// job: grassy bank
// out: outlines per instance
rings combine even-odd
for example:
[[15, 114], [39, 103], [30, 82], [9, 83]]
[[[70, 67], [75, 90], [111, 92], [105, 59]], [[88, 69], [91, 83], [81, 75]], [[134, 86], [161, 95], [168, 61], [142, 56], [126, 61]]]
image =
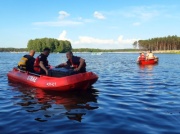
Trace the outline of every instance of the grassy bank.
[[180, 50], [162, 50], [160, 51], [153, 51], [153, 53], [163, 53], [176, 54], [180, 54]]

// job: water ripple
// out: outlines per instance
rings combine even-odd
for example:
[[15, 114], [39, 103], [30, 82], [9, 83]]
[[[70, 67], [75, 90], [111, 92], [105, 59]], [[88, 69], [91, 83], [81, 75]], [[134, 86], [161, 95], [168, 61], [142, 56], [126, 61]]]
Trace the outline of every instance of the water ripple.
[[[64, 133], [100, 133], [107, 134], [112, 133], [117, 134], [121, 133], [154, 134], [179, 134], [180, 130], [180, 86], [179, 63], [180, 65], [179, 55], [158, 54], [160, 61], [157, 65], [140, 66], [136, 64], [136, 59], [139, 54], [121, 53], [104, 53], [101, 55], [92, 55], [89, 53], [77, 53], [75, 54], [86, 59], [87, 63], [87, 70], [92, 71], [98, 74], [99, 80], [94, 85], [91, 90], [80, 92], [49, 92], [15, 83], [8, 82], [7, 77], [7, 72], [17, 64], [17, 62], [23, 54], [1, 53], [0, 58], [1, 70], [0, 78], [1, 82], [0, 91], [0, 117], [0, 127], [1, 133], [11, 134], [12, 133], [38, 133], [51, 133], [55, 134]], [[51, 54], [49, 57], [50, 64], [55, 65], [66, 60], [64, 54]]]

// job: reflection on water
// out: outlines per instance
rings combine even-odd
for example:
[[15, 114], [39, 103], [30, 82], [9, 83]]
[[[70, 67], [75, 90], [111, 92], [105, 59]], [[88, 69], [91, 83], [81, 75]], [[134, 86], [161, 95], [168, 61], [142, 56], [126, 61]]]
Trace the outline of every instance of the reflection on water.
[[[180, 80], [180, 71], [179, 66], [180, 64], [179, 55], [169, 54], [161, 54], [157, 56], [161, 59], [161, 62], [156, 65], [138, 66], [135, 61], [138, 54], [104, 53], [101, 55], [92, 55], [89, 53], [76, 54], [85, 58], [87, 62], [87, 70], [95, 72], [99, 77], [98, 82], [94, 84], [95, 89], [85, 92], [69, 92], [63, 93], [45, 92], [39, 89], [27, 87], [16, 84], [8, 83], [7, 76], [7, 72], [18, 63], [16, 62], [23, 56], [19, 54], [14, 55], [9, 53], [5, 54], [1, 53], [2, 59], [0, 61], [3, 66], [0, 66], [1, 70], [0, 79], [1, 79], [0, 94], [1, 101], [0, 102], [0, 132], [4, 134], [12, 134], [17, 133], [30, 134], [37, 134], [41, 133], [50, 134], [56, 134], [63, 133], [70, 134], [74, 133], [97, 134], [121, 134], [132, 134], [179, 134], [180, 130]], [[51, 54], [48, 58], [52, 65], [63, 62], [63, 59], [67, 60], [64, 54]]]
[[146, 69], [150, 71], [152, 71], [155, 65], [156, 66], [158, 64], [150, 65], [142, 65], [138, 64], [138, 65], [141, 70], [145, 70]]
[[71, 120], [75, 120], [81, 122], [82, 118], [82, 117], [86, 115], [87, 110], [93, 110], [98, 108], [97, 103], [98, 92], [97, 90], [92, 88], [92, 89], [85, 91], [81, 91], [59, 92], [45, 91], [41, 89], [32, 88], [23, 86], [24, 85], [17, 85], [13, 83], [9, 83], [10, 85], [15, 87], [15, 89], [21, 92], [22, 92], [22, 94], [17, 96], [13, 96], [16, 98], [20, 98], [21, 101], [16, 104], [19, 105], [23, 107], [27, 112], [35, 113], [36, 112], [44, 112], [44, 117], [39, 117], [35, 118], [36, 121], [43, 122], [48, 121], [47, 119], [51, 117], [59, 115], [64, 116]]

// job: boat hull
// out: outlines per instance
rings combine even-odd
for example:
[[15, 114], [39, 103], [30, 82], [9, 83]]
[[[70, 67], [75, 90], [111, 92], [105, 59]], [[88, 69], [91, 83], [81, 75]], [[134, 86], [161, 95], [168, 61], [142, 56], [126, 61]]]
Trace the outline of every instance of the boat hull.
[[59, 78], [55, 77], [51, 77], [43, 75], [35, 75], [27, 72], [23, 72], [15, 68], [12, 71], [8, 72], [7, 76], [10, 81], [17, 82], [28, 85], [34, 87], [40, 88], [46, 90], [50, 90], [65, 91], [78, 89], [82, 89], [84, 90], [88, 88], [92, 85], [98, 80], [98, 76], [92, 72], [89, 72], [81, 73], [69, 76]]
[[151, 59], [149, 60], [142, 60], [138, 61], [138, 64], [143, 65], [148, 65], [157, 64], [158, 63], [158, 59]]

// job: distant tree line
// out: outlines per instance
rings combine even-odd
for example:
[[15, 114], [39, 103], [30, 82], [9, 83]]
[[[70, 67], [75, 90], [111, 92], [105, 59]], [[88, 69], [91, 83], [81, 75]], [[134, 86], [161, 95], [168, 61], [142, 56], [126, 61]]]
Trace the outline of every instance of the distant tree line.
[[27, 50], [27, 48], [0, 48], [0, 52], [26, 52]]
[[72, 50], [72, 47], [70, 42], [66, 40], [59, 40], [52, 38], [39, 38], [41, 39], [36, 39], [32, 40], [32, 39], [28, 41], [27, 49], [29, 50], [33, 50], [32, 49], [36, 51], [37, 52], [42, 52], [45, 47], [47, 47], [51, 49], [51, 52], [57, 52], [62, 53]]
[[[76, 52], [134, 52], [139, 50], [136, 49], [100, 49], [86, 48], [77, 48], [73, 49], [71, 48], [71, 51]], [[33, 49], [32, 47], [31, 49], [25, 48], [0, 48], [0, 52], [26, 52], [32, 49]], [[63, 52], [66, 52], [70, 50], [70, 49], [67, 49]], [[41, 52], [39, 51], [35, 50], [38, 52]], [[56, 52], [58, 51], [53, 51]]]
[[150, 50], [150, 49], [153, 50], [158, 50], [156, 51], [161, 50], [180, 50], [180, 37], [178, 37], [175, 35], [173, 36], [161, 37], [157, 38], [153, 38], [146, 40], [142, 40], [136, 41], [133, 43], [133, 47], [136, 48], [138, 47], [139, 49]]

